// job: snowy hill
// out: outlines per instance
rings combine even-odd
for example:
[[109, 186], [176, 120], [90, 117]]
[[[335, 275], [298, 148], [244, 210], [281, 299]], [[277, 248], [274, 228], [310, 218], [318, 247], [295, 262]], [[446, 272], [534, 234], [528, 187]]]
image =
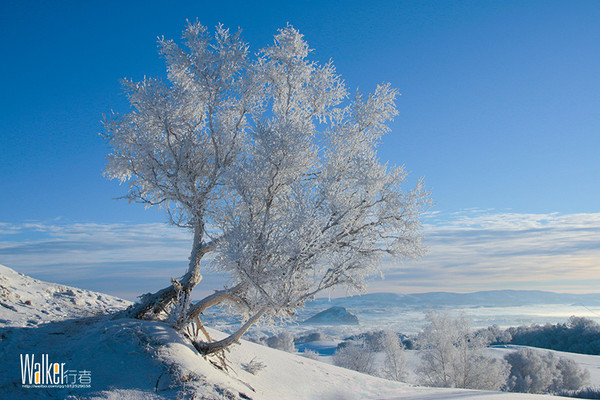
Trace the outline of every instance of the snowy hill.
[[[548, 399], [548, 396], [423, 388], [377, 378], [244, 341], [233, 347], [228, 355], [227, 371], [215, 366], [214, 361], [200, 356], [184, 337], [163, 323], [128, 319], [117, 319], [100, 313], [113, 311], [126, 306], [127, 302], [100, 294], [31, 279], [1, 266], [2, 304], [0, 308], [0, 358], [3, 362], [0, 371], [0, 398], [13, 399], [69, 398], [74, 399], [168, 399], [186, 398], [207, 399], [376, 399]], [[38, 362], [43, 355], [47, 355], [46, 364], [50, 361], [51, 369], [42, 379], [52, 378], [53, 369], [65, 368], [67, 381], [64, 385], [51, 384], [46, 387], [24, 387], [22, 355], [28, 355]], [[255, 375], [245, 370], [252, 361], [264, 365]], [[210, 329], [211, 336], [218, 338], [224, 334]]]
[[316, 324], [339, 325], [358, 325], [359, 321], [357, 317], [347, 311], [344, 307], [335, 306], [328, 309], [318, 313], [304, 321], [303, 323], [308, 324]]
[[108, 313], [125, 308], [130, 302], [111, 296], [90, 291], [52, 283], [44, 282], [24, 275], [4, 266], [0, 265], [0, 327], [3, 324], [13, 326], [36, 326], [41, 323], [63, 320], [69, 318], [90, 316]]

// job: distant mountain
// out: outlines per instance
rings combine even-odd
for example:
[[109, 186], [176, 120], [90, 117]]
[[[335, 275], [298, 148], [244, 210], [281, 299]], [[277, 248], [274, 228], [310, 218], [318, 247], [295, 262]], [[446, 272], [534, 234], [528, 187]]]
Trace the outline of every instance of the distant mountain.
[[492, 291], [482, 291], [471, 293], [434, 292], [406, 295], [391, 293], [376, 293], [333, 299], [317, 299], [311, 302], [311, 306], [316, 307], [322, 305], [346, 307], [401, 307], [418, 308], [452, 306], [506, 307], [537, 305], [560, 304], [592, 306], [600, 306], [600, 294], [570, 294], [531, 290], [496, 290]]
[[358, 325], [359, 321], [357, 317], [347, 311], [344, 307], [335, 306], [314, 315], [303, 322], [305, 324], [316, 324], [339, 325]]

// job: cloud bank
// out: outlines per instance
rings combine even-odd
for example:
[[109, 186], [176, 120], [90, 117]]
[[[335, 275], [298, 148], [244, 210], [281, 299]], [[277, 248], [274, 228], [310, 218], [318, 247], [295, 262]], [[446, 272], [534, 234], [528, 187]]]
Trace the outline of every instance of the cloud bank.
[[[450, 214], [433, 213], [424, 220], [425, 243], [429, 250], [423, 258], [401, 263], [388, 260], [381, 267], [386, 279], [373, 279], [370, 287], [372, 291], [387, 291], [401, 293], [436, 291], [464, 292], [495, 289], [535, 289], [568, 292], [596, 292], [600, 281], [600, 213], [578, 214], [525, 214], [475, 210], [469, 210], [458, 213]], [[0, 263], [37, 278], [104, 292], [132, 300], [141, 293], [156, 290], [167, 284], [171, 277], [177, 277], [185, 273], [191, 242], [190, 232], [163, 224], [138, 224], [134, 225], [85, 223], [76, 224], [32, 222], [20, 224], [0, 223]], [[198, 296], [209, 293], [227, 281], [223, 276], [208, 273], [198, 288]]]
[[21, 272], [39, 279], [96, 290], [133, 300], [142, 293], [159, 289], [169, 283], [171, 277], [177, 277], [184, 274], [191, 244], [191, 236], [187, 231], [162, 224], [138, 224], [134, 225], [85, 223], [71, 224], [49, 223], [27, 223], [19, 225], [0, 223], [0, 263]]
[[463, 292], [496, 289], [535, 289], [568, 292], [596, 292], [600, 279], [600, 213], [562, 215], [557, 213], [542, 214], [495, 213], [491, 211], [470, 210], [445, 216], [437, 214], [428, 217], [425, 226], [425, 243], [429, 249], [428, 254], [419, 260], [400, 264], [389, 262], [383, 268], [386, 280], [374, 283], [376, 290], [412, 293], [426, 291], [456, 291]]

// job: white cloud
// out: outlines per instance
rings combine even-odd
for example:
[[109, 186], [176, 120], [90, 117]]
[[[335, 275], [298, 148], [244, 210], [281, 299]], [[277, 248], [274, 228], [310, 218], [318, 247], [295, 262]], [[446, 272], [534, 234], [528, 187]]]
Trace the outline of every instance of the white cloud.
[[171, 277], [178, 277], [185, 272], [191, 244], [191, 234], [185, 230], [162, 224], [139, 224], [135, 225], [82, 223], [69, 224], [29, 222], [20, 225], [12, 224], [0, 224], [0, 263], [24, 273], [40, 279], [101, 291], [134, 300], [139, 294], [163, 287], [169, 283]]
[[[388, 262], [382, 268], [386, 278], [373, 280], [370, 289], [376, 291], [391, 291], [409, 293], [429, 291], [471, 291], [506, 288], [551, 290], [573, 292], [595, 292], [600, 282], [600, 213], [562, 215], [557, 213], [539, 214], [498, 213], [492, 210], [470, 210], [449, 215], [434, 212], [427, 217], [424, 228], [429, 251], [422, 259], [399, 264]], [[56, 222], [50, 223], [29, 222], [21, 225], [0, 223], [0, 263], [42, 279], [98, 290], [132, 299], [141, 293], [162, 288], [173, 277], [179, 276], [185, 272], [191, 244], [191, 234], [185, 230], [162, 224], [101, 224], [89, 223], [69, 224]], [[199, 290], [207, 294], [224, 281], [208, 273]]]
[[420, 260], [398, 265], [391, 263], [385, 266], [386, 280], [382, 282], [374, 282], [378, 290], [395, 290], [413, 292], [427, 290], [467, 291], [510, 288], [530, 288], [562, 291], [595, 292], [600, 279], [600, 213], [562, 215], [557, 213], [543, 214], [496, 213], [492, 211], [470, 210], [451, 215], [445, 220], [439, 213], [430, 217], [425, 226], [426, 244], [429, 248], [429, 253]]

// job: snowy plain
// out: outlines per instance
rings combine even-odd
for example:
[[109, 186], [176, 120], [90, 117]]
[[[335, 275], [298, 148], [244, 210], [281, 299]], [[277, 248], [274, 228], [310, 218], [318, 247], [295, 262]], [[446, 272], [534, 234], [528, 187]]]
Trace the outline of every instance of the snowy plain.
[[[228, 353], [227, 372], [217, 368], [210, 360], [200, 356], [185, 338], [163, 323], [117, 318], [109, 314], [126, 307], [129, 303], [113, 297], [88, 291], [40, 281], [22, 275], [6, 267], [0, 267], [0, 358], [3, 362], [0, 371], [0, 398], [21, 399], [62, 398], [75, 399], [174, 399], [181, 398], [222, 399], [473, 399], [557, 399], [550, 396], [418, 387], [374, 377], [296, 355], [269, 348], [243, 340]], [[91, 371], [91, 388], [25, 388], [22, 383], [20, 354], [47, 354], [52, 361], [66, 363], [68, 368]], [[573, 356], [589, 366], [594, 380], [600, 375], [600, 356]], [[253, 360], [261, 362], [265, 367], [255, 375], [246, 371], [243, 366]], [[224, 334], [211, 328], [209, 333], [217, 339]], [[500, 355], [509, 349], [491, 349]]]
[[[427, 312], [443, 310], [453, 315], [465, 314], [474, 330], [495, 325], [504, 328], [523, 325], [564, 323], [573, 315], [587, 318], [600, 323], [600, 295], [563, 295], [549, 292], [533, 291], [490, 291], [468, 294], [442, 293], [426, 293], [415, 295], [400, 295], [389, 293], [376, 293], [331, 299], [321, 298], [307, 302], [303, 309], [298, 310], [295, 320], [282, 327], [262, 327], [258, 325], [250, 330], [246, 337], [257, 337], [275, 334], [284, 328], [295, 335], [301, 335], [316, 331], [338, 338], [362, 333], [368, 331], [388, 329], [408, 335], [417, 334], [423, 329]], [[359, 324], [340, 324], [335, 319], [329, 324], [310, 325], [302, 322], [331, 307], [342, 307], [348, 312], [358, 318]], [[204, 317], [208, 325], [228, 333], [240, 324], [237, 318], [223, 318], [222, 312], [209, 310]]]

